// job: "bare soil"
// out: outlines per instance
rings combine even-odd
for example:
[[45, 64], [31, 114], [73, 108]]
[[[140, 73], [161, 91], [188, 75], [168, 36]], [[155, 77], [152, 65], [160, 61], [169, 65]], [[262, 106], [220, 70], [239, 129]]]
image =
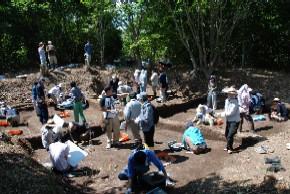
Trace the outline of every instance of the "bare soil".
[[[235, 140], [236, 153], [230, 155], [223, 151], [225, 145], [224, 130], [225, 126], [200, 126], [211, 151], [205, 154], [197, 155], [189, 154], [184, 151], [171, 153], [177, 160], [165, 167], [167, 171], [176, 182], [175, 188], [167, 188], [167, 193], [266, 193], [290, 193], [290, 178], [289, 174], [290, 164], [290, 150], [286, 150], [286, 143], [290, 143], [290, 122], [277, 123], [267, 120], [265, 121], [255, 122], [256, 133], [249, 132], [249, 126], [245, 121], [244, 126], [245, 132], [237, 134]], [[117, 176], [126, 164], [132, 141], [126, 142], [118, 149], [105, 150], [107, 136], [101, 135], [93, 139], [91, 144], [85, 143], [78, 145], [89, 153], [88, 157], [80, 163], [79, 168], [83, 173], [76, 177], [66, 178], [49, 171], [41, 165], [49, 161], [48, 153], [38, 145], [32, 145], [33, 149], [31, 153], [20, 147], [18, 141], [19, 136], [12, 138], [12, 143], [0, 142], [0, 167], [2, 174], [1, 180], [9, 180], [0, 185], [1, 193], [124, 193], [127, 187], [126, 182], [118, 180]], [[172, 99], [164, 105], [158, 104], [153, 101], [160, 111], [161, 117], [155, 133], [155, 139], [157, 143], [154, 150], [168, 150], [167, 142], [174, 140], [180, 141], [184, 130], [183, 126], [186, 121], [194, 118], [196, 106], [204, 101], [202, 93], [195, 95], [195, 100], [184, 100], [182, 94], [178, 93], [179, 97]], [[29, 126], [20, 126], [24, 133], [21, 137], [39, 136], [41, 124], [33, 111], [21, 111], [21, 117], [24, 123], [28, 122]], [[90, 99], [90, 107], [84, 112], [91, 127], [99, 124], [101, 116], [96, 100]], [[267, 171], [269, 165], [265, 164], [265, 157], [273, 157], [278, 156], [284, 169], [276, 173]], [[287, 76], [269, 72], [249, 73], [240, 73], [267, 83], [275, 76]], [[261, 88], [270, 98], [277, 94], [283, 99], [287, 100], [288, 88], [285, 83], [285, 88], [280, 87], [276, 89], [286, 92], [269, 92], [265, 88]], [[274, 153], [262, 154], [256, 153], [255, 148], [262, 145], [271, 148]], [[220, 78], [230, 85], [237, 79], [230, 74], [226, 74]], [[251, 88], [259, 84], [254, 80], [246, 83], [252, 82]], [[73, 120], [73, 113], [69, 110], [71, 117], [66, 120]], [[50, 108], [50, 115], [54, 114], [55, 110]], [[0, 129], [0, 131], [7, 131], [10, 127]], [[220, 107], [222, 107], [222, 100], [220, 100]], [[152, 166], [152, 171], [156, 168]]]

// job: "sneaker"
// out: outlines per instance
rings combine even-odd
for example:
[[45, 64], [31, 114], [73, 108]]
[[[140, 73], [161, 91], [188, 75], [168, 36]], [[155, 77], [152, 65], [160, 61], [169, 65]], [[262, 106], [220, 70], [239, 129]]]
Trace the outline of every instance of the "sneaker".
[[228, 151], [228, 149], [226, 148], [222, 149], [225, 151]]
[[234, 152], [231, 150], [227, 150], [228, 155], [229, 154], [232, 154]]
[[110, 149], [111, 147], [111, 143], [107, 143], [106, 149]]

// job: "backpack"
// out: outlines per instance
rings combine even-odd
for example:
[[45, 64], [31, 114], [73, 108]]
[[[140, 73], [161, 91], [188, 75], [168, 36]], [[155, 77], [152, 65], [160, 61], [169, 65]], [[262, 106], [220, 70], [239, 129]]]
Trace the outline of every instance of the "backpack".
[[155, 106], [151, 104], [153, 111], [153, 116], [154, 124], [156, 125], [159, 121], [159, 115], [158, 111]]

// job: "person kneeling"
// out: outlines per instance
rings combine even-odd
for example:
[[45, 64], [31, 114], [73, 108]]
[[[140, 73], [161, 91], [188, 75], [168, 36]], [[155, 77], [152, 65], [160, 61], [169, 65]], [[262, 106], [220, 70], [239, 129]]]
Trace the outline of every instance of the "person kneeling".
[[186, 129], [183, 135], [182, 140], [183, 145], [184, 143], [185, 149], [192, 151], [194, 154], [198, 154], [205, 153], [207, 150], [207, 145], [203, 136], [199, 128], [195, 127], [193, 123], [194, 122], [188, 122], [186, 125]]
[[279, 122], [283, 121], [287, 121], [288, 119], [288, 111], [284, 103], [278, 98], [274, 98], [273, 102], [272, 102], [270, 118], [271, 120], [275, 120]]
[[127, 193], [136, 192], [136, 189], [141, 186], [144, 181], [143, 179], [145, 174], [149, 171], [149, 167], [150, 163], [152, 163], [157, 167], [159, 171], [162, 171], [166, 179], [166, 185], [171, 184], [168, 177], [165, 169], [162, 163], [158, 158], [153, 151], [147, 149], [137, 148], [137, 149], [133, 151], [130, 155], [128, 160], [128, 164], [118, 176], [119, 180], [128, 180], [129, 182], [129, 188], [127, 192]]

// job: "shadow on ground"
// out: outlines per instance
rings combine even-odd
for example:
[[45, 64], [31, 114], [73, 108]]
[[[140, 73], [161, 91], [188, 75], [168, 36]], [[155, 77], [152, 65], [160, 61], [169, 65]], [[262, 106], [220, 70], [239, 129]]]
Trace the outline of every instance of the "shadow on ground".
[[198, 179], [190, 182], [184, 186], [177, 188], [167, 189], [168, 194], [174, 194], [179, 193], [186, 194], [184, 193], [191, 194], [231, 194], [246, 193], [269, 194], [286, 194], [290, 192], [290, 190], [286, 189], [285, 185], [279, 182], [272, 176], [264, 176], [264, 180], [261, 184], [257, 185], [252, 185], [246, 184], [250, 181], [248, 180], [236, 182], [228, 182], [224, 181], [221, 177], [215, 174], [211, 174], [206, 178]]
[[43, 193], [41, 194], [50, 193], [56, 193], [60, 194], [65, 193], [72, 193], [97, 192], [89, 188], [85, 185], [75, 185], [72, 180], [56, 174], [49, 170], [44, 167], [36, 161], [29, 157], [30, 156], [25, 154], [7, 153], [0, 153], [0, 178], [1, 182], [0, 187], [0, 193], [12, 194], [21, 193]]

